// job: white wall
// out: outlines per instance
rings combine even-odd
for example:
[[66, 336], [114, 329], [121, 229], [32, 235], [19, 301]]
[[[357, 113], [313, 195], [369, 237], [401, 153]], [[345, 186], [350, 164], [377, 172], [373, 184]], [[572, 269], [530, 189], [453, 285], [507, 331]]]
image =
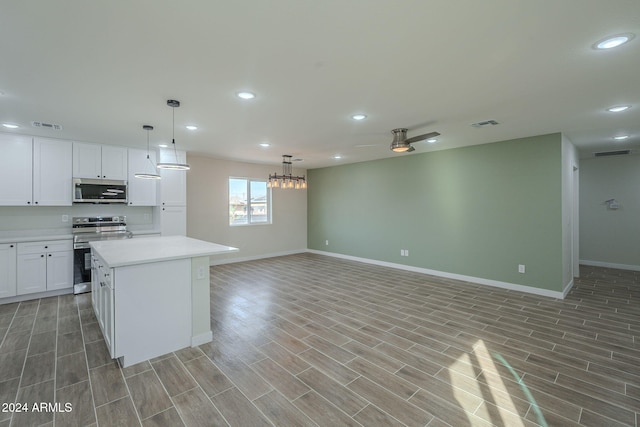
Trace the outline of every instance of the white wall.
[[579, 207], [578, 182], [579, 162], [577, 149], [565, 135], [562, 135], [562, 229], [563, 277], [563, 287], [566, 293], [572, 284], [573, 278], [579, 276], [579, 240], [578, 213]]
[[[268, 257], [306, 251], [307, 245], [307, 199], [306, 190], [288, 190], [276, 189], [272, 190], [272, 225], [230, 226], [228, 214], [228, 177], [239, 177], [265, 179], [275, 172], [281, 173], [281, 165], [261, 165], [224, 160], [188, 154], [188, 159], [191, 169], [187, 174], [187, 236], [239, 248], [239, 252], [231, 254], [212, 257], [212, 264]], [[294, 170], [294, 174], [301, 175], [307, 172], [303, 170]]]
[[[636, 270], [640, 270], [640, 155], [622, 155], [617, 156], [581, 159], [580, 178], [580, 258], [582, 264], [605, 266]], [[616, 210], [608, 209], [604, 202], [614, 197], [620, 204], [620, 208]]]

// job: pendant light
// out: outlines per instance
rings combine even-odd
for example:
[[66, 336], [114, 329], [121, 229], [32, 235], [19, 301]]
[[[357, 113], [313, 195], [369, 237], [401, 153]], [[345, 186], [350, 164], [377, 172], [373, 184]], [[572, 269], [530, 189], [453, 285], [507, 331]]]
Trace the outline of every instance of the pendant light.
[[277, 173], [269, 174], [267, 186], [269, 188], [296, 189], [307, 189], [306, 176], [294, 176], [292, 170], [292, 155], [283, 155], [282, 167], [283, 169], [282, 175], [278, 175]]
[[150, 164], [151, 164], [152, 168], [150, 173], [144, 172], [140, 173], [136, 173], [133, 175], [137, 178], [146, 179], [161, 179], [161, 176], [156, 173], [156, 167], [153, 162], [150, 158], [149, 141], [149, 131], [155, 129], [150, 125], [143, 125], [143, 129], [147, 131], [147, 153], [146, 157]]
[[161, 169], [180, 170], [189, 170], [190, 168], [189, 164], [179, 162], [177, 152], [175, 141], [175, 108], [180, 107], [180, 102], [176, 100], [167, 100], [167, 105], [173, 109], [172, 118], [173, 116], [172, 135], [172, 143], [174, 151], [175, 157], [175, 162], [161, 162], [157, 164], [157, 168]]

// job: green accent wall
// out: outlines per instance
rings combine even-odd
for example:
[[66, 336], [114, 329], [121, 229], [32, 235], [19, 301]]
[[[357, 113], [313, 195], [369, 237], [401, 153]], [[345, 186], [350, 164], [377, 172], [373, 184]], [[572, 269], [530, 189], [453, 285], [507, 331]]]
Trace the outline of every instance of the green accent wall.
[[[553, 134], [419, 154], [407, 154], [380, 160], [309, 170], [308, 209], [308, 248], [317, 250], [539, 288], [562, 292], [562, 267], [561, 134]], [[518, 274], [518, 263], [526, 266], [526, 274]], [[400, 256], [401, 249], [409, 249], [409, 257]]]

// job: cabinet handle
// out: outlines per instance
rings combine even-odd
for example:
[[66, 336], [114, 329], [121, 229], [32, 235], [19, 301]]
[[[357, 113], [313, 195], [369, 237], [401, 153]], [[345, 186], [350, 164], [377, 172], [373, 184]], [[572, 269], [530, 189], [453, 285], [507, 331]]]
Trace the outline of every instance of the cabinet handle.
[[41, 257], [44, 257], [44, 254], [42, 254]]
[[27, 204], [31, 204], [30, 200], [29, 202], [28, 200]]
[[13, 248], [14, 247], [13, 243], [11, 246], [10, 244], [10, 248]]
[[40, 202], [36, 201], [35, 204], [38, 204]]
[[45, 246], [45, 249], [49, 248], [47, 247], [49, 246]]
[[105, 174], [104, 176], [103, 174], [103, 178], [106, 178]]
[[48, 254], [49, 257], [53, 256], [51, 255], [53, 254]]
[[97, 174], [97, 178], [100, 178], [102, 176], [98, 175]]

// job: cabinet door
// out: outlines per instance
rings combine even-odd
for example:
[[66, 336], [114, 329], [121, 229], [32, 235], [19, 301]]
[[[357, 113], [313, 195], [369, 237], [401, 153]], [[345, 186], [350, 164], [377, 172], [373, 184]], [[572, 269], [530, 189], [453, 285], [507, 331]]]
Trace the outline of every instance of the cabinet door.
[[24, 206], [32, 204], [32, 138], [18, 135], [0, 134], [0, 151], [2, 154], [3, 164], [0, 170], [0, 205], [9, 206]]
[[17, 294], [19, 295], [46, 291], [46, 282], [47, 278], [46, 269], [46, 258], [44, 253], [34, 254], [22, 254], [17, 256]]
[[161, 208], [161, 235], [166, 236], [177, 235], [186, 236], [186, 207], [170, 206]]
[[126, 180], [128, 172], [127, 165], [127, 149], [123, 147], [117, 147], [102, 145], [102, 162], [101, 164], [102, 174], [101, 178], [115, 180]]
[[48, 139], [44, 138], [35, 138], [33, 144], [33, 202], [35, 205], [56, 206], [72, 206], [72, 143], [68, 141]]
[[17, 291], [16, 288], [16, 244], [12, 243], [7, 244], [0, 244], [0, 298], [10, 297], [15, 296]]
[[73, 251], [63, 251], [59, 252], [47, 253], [46, 260], [47, 260], [46, 271], [47, 278], [46, 281], [46, 287], [47, 291], [69, 288], [73, 287]]
[[115, 358], [116, 351], [115, 350], [115, 317], [114, 294], [114, 290], [111, 286], [111, 282], [107, 280], [106, 285], [102, 288], [103, 302], [102, 312], [103, 320], [103, 335], [110, 354], [111, 358]]
[[147, 157], [147, 150], [129, 149], [128, 152], [128, 204], [131, 206], [157, 206], [157, 192], [158, 180], [152, 179], [143, 179], [134, 177], [136, 173], [157, 173], [155, 166], [155, 153], [150, 151], [150, 156], [154, 161], [153, 165]]
[[73, 143], [73, 178], [91, 178], [96, 179], [102, 177], [101, 168], [101, 146], [97, 144], [77, 143]]
[[[160, 174], [162, 178], [160, 184], [160, 202], [161, 206], [186, 206], [186, 188], [187, 172], [174, 170], [161, 169]], [[166, 149], [160, 151], [160, 162], [176, 162], [176, 155], [173, 150]], [[177, 151], [177, 162], [186, 163], [186, 153], [183, 151]]]

